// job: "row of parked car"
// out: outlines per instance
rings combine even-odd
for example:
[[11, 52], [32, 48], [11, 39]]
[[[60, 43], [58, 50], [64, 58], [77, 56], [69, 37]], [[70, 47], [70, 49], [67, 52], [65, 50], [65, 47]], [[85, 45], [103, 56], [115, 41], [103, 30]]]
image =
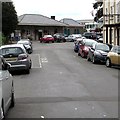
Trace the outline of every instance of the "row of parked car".
[[29, 75], [32, 64], [32, 63], [31, 59], [29, 55], [30, 54], [33, 52], [32, 43], [29, 39], [21, 39], [21, 40], [16, 43], [18, 44], [2, 45], [0, 48], [0, 120], [4, 119], [8, 110], [10, 107], [14, 107], [15, 102], [14, 95], [14, 83], [13, 78], [11, 73], [15, 72], [13, 71], [23, 70], [27, 73], [28, 73]]
[[45, 35], [41, 38], [40, 39], [41, 44], [43, 42], [53, 42], [51, 43], [58, 42], [72, 42], [76, 41], [76, 39], [80, 38], [84, 37], [82, 38], [93, 39], [97, 41], [102, 42], [103, 42], [102, 35], [102, 33], [88, 32], [86, 32], [82, 34], [72, 34], [67, 36], [66, 34], [62, 33], [57, 33], [52, 36], [53, 35]]
[[74, 43], [74, 50], [78, 55], [79, 56], [83, 57], [81, 58], [85, 58], [89, 61], [93, 61], [91, 62], [95, 64], [96, 63], [97, 63], [101, 62], [106, 64], [107, 67], [112, 67], [110, 66], [115, 65], [119, 66], [120, 64], [120, 46], [114, 46], [107, 44], [101, 43], [91, 39], [86, 39], [86, 38], [84, 39], [77, 39]]

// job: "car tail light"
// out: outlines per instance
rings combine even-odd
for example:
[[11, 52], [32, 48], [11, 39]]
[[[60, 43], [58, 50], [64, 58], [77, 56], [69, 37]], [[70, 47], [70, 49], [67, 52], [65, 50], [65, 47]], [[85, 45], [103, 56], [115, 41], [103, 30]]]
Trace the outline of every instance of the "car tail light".
[[84, 49], [85, 51], [89, 51], [89, 48], [85, 46]]
[[22, 60], [27, 59], [28, 55], [26, 54], [21, 54], [18, 56], [18, 60]]

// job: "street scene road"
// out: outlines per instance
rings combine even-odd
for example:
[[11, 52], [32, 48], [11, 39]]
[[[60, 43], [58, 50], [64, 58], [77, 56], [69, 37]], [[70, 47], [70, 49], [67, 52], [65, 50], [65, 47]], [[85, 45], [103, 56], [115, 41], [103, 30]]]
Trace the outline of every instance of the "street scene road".
[[82, 58], [75, 53], [73, 49], [74, 44], [73, 42], [57, 43], [41, 43], [37, 41], [33, 41], [33, 52], [34, 53], [30, 54], [32, 61], [32, 68], [29, 74], [24, 74], [22, 73], [13, 75], [14, 81], [15, 99], [16, 103], [14, 108], [10, 109], [8, 113], [7, 118], [118, 118], [118, 68], [108, 68], [103, 64], [94, 64]]

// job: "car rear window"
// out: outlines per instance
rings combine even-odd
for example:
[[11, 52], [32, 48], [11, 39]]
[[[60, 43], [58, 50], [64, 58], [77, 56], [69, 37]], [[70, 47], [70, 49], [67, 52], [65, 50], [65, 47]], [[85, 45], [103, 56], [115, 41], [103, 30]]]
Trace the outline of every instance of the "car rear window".
[[96, 43], [96, 41], [88, 40], [86, 40], [85, 43], [86, 46], [88, 46], [92, 47], [92, 44], [95, 43]]
[[2, 49], [2, 53], [3, 55], [10, 54], [21, 54], [25, 52], [19, 47], [10, 47], [8, 48], [4, 48]]

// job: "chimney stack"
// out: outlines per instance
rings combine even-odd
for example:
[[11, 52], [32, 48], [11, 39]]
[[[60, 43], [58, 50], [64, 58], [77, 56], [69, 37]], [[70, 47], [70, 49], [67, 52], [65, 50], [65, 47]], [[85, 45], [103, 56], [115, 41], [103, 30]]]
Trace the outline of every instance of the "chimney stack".
[[51, 19], [55, 20], [55, 16], [51, 16]]

